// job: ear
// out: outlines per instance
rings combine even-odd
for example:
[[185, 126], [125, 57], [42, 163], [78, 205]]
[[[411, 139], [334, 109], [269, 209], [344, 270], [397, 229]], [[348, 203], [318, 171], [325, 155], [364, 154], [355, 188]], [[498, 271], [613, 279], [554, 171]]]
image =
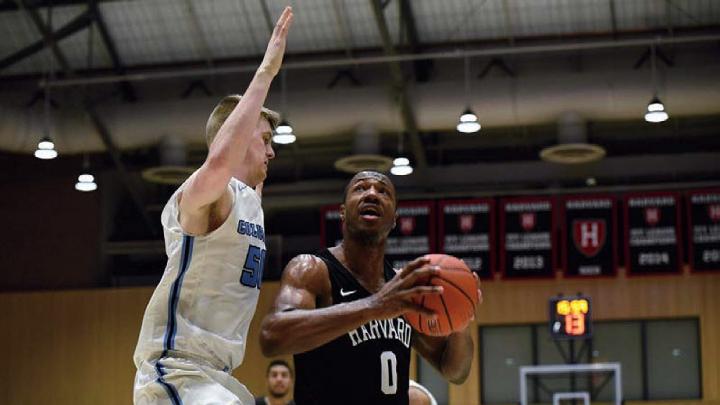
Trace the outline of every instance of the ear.
[[340, 216], [341, 222], [344, 222], [345, 220], [345, 206], [346, 205], [342, 204], [340, 206]]
[[397, 223], [397, 219], [399, 218], [399, 214], [397, 212], [396, 210], [393, 221], [393, 225], [391, 229], [394, 229], [395, 228]]

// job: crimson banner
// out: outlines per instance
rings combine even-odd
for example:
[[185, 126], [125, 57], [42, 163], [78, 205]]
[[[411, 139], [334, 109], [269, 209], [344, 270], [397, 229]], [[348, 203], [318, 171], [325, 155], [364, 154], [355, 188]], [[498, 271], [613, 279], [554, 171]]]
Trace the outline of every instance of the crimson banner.
[[629, 274], [675, 273], [680, 271], [679, 216], [678, 196], [674, 193], [664, 192], [637, 194], [626, 195], [624, 204], [625, 222], [624, 230], [625, 238], [626, 264]]
[[563, 218], [562, 242], [563, 246], [563, 266], [565, 274], [569, 276], [596, 276], [613, 275], [617, 266], [616, 208], [614, 198], [610, 196], [592, 195], [588, 196], [571, 196], [564, 199], [562, 204]]
[[550, 197], [526, 197], [528, 198], [501, 199], [500, 234], [500, 267], [505, 277], [517, 278], [522, 277], [554, 277], [555, 261], [553, 250], [554, 245], [552, 231], [554, 227], [553, 202]]
[[440, 201], [439, 206], [439, 234], [438, 243], [439, 252], [452, 255], [462, 259], [480, 278], [491, 278], [495, 267], [494, 240], [495, 231], [494, 226], [494, 202], [490, 199], [473, 199], [471, 200], [458, 200]]
[[435, 226], [434, 201], [406, 201], [398, 204], [396, 225], [388, 237], [385, 255], [395, 269], [399, 269], [409, 262], [418, 257], [426, 254], [435, 252]]
[[688, 203], [689, 254], [690, 267], [694, 271], [720, 271], [720, 190], [710, 190], [708, 191], [694, 191], [689, 194]]
[[321, 209], [321, 225], [320, 246], [324, 248], [327, 247], [332, 247], [338, 244], [342, 239], [342, 232], [340, 214], [340, 205], [336, 204], [334, 205], [326, 206]]

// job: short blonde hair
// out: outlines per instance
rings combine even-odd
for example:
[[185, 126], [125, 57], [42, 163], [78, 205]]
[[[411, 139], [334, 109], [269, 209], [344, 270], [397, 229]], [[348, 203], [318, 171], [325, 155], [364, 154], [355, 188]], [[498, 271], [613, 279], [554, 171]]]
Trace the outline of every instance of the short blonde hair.
[[[237, 94], [233, 94], [224, 97], [215, 107], [210, 115], [206, 125], [206, 133], [205, 133], [207, 145], [210, 146], [222, 125], [240, 101], [242, 96]], [[278, 113], [262, 106], [261, 113], [261, 117], [267, 119], [270, 125], [273, 130], [277, 127], [280, 117]]]

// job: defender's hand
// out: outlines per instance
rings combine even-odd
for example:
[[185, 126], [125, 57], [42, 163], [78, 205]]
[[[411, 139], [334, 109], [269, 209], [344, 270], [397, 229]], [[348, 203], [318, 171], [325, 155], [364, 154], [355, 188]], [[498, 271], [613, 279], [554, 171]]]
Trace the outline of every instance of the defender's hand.
[[277, 75], [281, 67], [286, 45], [287, 34], [293, 19], [292, 7], [287, 6], [279, 18], [274, 29], [264, 56], [264, 58], [257, 72], [264, 72], [269, 74], [273, 77]]

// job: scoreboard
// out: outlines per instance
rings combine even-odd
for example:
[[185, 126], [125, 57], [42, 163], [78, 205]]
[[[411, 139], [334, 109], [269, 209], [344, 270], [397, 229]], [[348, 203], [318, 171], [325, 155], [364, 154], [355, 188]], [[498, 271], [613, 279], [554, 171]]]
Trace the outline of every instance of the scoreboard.
[[574, 296], [570, 297], [554, 297], [549, 300], [550, 324], [550, 330], [551, 336], [555, 339], [581, 339], [590, 338], [592, 335], [591, 318], [591, 301], [589, 297], [585, 296]]

